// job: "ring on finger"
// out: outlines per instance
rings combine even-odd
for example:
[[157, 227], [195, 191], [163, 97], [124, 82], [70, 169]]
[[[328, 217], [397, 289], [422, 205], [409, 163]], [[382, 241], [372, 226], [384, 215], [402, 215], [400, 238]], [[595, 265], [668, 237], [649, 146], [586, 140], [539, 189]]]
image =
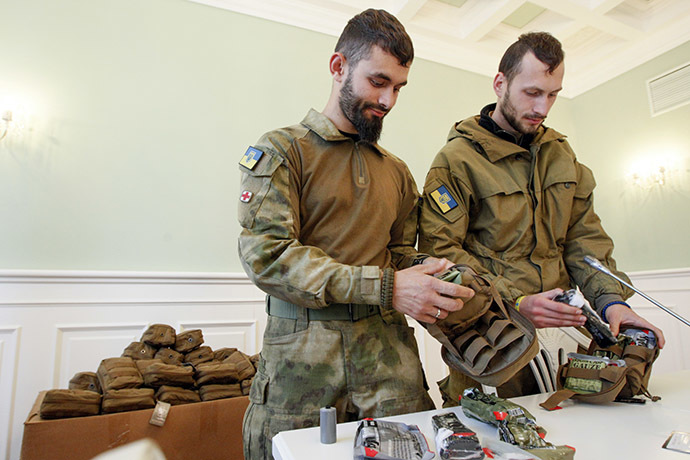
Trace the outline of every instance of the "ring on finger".
[[437, 319], [440, 317], [441, 313], [441, 309], [437, 307], [437, 312], [435, 316], [436, 320]]

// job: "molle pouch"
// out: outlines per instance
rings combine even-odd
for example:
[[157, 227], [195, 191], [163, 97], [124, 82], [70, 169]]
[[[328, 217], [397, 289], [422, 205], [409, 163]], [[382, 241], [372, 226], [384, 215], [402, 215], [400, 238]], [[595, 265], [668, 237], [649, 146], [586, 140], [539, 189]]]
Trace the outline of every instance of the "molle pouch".
[[195, 366], [199, 364], [211, 361], [214, 359], [214, 353], [210, 346], [202, 346], [184, 355], [184, 362], [189, 363]]
[[137, 389], [130, 389], [112, 390], [105, 393], [102, 402], [102, 411], [104, 414], [137, 410], [149, 409], [155, 407], [154, 394], [154, 390], [149, 388], [139, 388]]
[[139, 388], [143, 383], [143, 379], [139, 371], [132, 358], [124, 357], [119, 358], [109, 358], [102, 360], [98, 368], [97, 373], [101, 388], [104, 393], [110, 390], [114, 390], [128, 388]]
[[223, 361], [223, 363], [231, 363], [235, 365], [237, 369], [238, 375], [238, 380], [240, 381], [251, 378], [256, 374], [256, 370], [249, 357], [240, 351], [236, 351]]
[[153, 324], [144, 332], [140, 340], [141, 341], [157, 348], [164, 347], [168, 347], [174, 345], [176, 340], [176, 330], [171, 326], [163, 324]]
[[483, 384], [496, 387], [506, 382], [529, 362], [538, 353], [538, 343], [536, 339], [536, 331], [532, 323], [514, 308], [506, 308], [498, 292], [488, 279], [476, 274], [469, 266], [456, 265], [439, 275], [440, 279], [469, 287], [475, 291], [475, 295], [467, 302], [461, 310], [451, 313], [444, 319], [432, 324], [420, 323], [443, 345], [441, 351], [442, 357], [446, 364]]
[[625, 329], [618, 336], [618, 343], [609, 347], [603, 348], [592, 342], [587, 355], [569, 354], [568, 362], [560, 366], [557, 377], [559, 390], [540, 405], [548, 410], [553, 410], [563, 401], [569, 398], [594, 403], [606, 403], [614, 401], [626, 402], [632, 399], [637, 403], [645, 399], [634, 399], [638, 395], [643, 395], [655, 402], [660, 398], [650, 394], [647, 388], [652, 366], [659, 354], [659, 349], [652, 331], [636, 329]]
[[71, 390], [87, 390], [95, 392], [101, 394], [101, 389], [97, 374], [93, 372], [78, 372], [70, 379], [68, 388]]
[[227, 362], [215, 362], [202, 363], [196, 366], [196, 370], [195, 377], [197, 385], [222, 384], [239, 383], [239, 373], [235, 364]]
[[254, 378], [249, 378], [251, 379], [247, 379], [240, 382], [242, 393], [244, 396], [249, 395], [249, 394]]
[[199, 329], [194, 329], [177, 334], [174, 349], [180, 353], [185, 354], [201, 346], [204, 341], [202, 331]]
[[159, 388], [155, 395], [156, 400], [168, 403], [172, 405], [178, 405], [198, 402], [202, 402], [198, 391], [185, 389], [166, 385]]
[[184, 387], [191, 387], [195, 385], [194, 374], [194, 370], [192, 366], [187, 366], [160, 363], [154, 363], [146, 367], [143, 375], [145, 386], [156, 388], [166, 385]]
[[134, 361], [137, 368], [142, 376], [144, 375], [146, 368], [152, 364], [157, 363], [163, 363], [163, 361], [159, 359], [155, 359], [136, 360]]
[[101, 409], [101, 394], [89, 390], [71, 389], [67, 390], [61, 389], [47, 391], [41, 403], [40, 410], [40, 416], [44, 419], [50, 419], [76, 417], [98, 415]]
[[222, 361], [234, 353], [239, 350], [237, 348], [233, 348], [225, 347], [226, 348], [221, 348], [214, 351], [214, 360], [218, 361]]
[[216, 384], [204, 385], [199, 388], [199, 394], [202, 401], [206, 401], [244, 396], [240, 384], [236, 383], [234, 384]]
[[155, 353], [155, 358], [160, 360], [167, 364], [182, 364], [184, 361], [184, 355], [178, 352], [171, 348], [161, 348]]
[[122, 353], [121, 357], [127, 357], [131, 358], [135, 360], [142, 359], [153, 359], [155, 355], [157, 349], [153, 346], [142, 342], [131, 342]]

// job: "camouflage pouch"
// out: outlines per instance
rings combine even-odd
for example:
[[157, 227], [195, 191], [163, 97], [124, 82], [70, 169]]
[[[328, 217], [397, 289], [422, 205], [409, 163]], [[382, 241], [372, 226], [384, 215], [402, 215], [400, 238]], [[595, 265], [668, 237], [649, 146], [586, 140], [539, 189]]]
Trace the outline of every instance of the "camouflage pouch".
[[163, 347], [168, 347], [174, 345], [176, 341], [176, 330], [171, 326], [163, 324], [153, 324], [144, 332], [140, 340], [140, 341], [158, 348]]
[[201, 346], [204, 343], [202, 331], [199, 329], [194, 329], [177, 334], [174, 349], [180, 353], [185, 354]]
[[143, 342], [131, 342], [126, 348], [123, 352], [121, 356], [131, 358], [135, 360], [144, 359], [153, 359], [157, 349], [151, 345], [147, 344]]
[[155, 353], [155, 358], [160, 360], [167, 364], [182, 364], [184, 361], [184, 355], [178, 352], [171, 348], [161, 348]]
[[570, 398], [595, 403], [606, 403], [614, 401], [625, 402], [640, 394], [656, 402], [660, 398], [649, 393], [647, 387], [653, 363], [659, 355], [659, 349], [652, 331], [629, 328], [619, 334], [617, 344], [604, 348], [598, 346], [595, 342], [591, 343], [587, 355], [569, 354], [569, 361], [558, 368], [558, 390], [540, 405], [548, 410], [553, 410], [563, 401]]
[[465, 265], [456, 265], [439, 276], [440, 279], [469, 287], [476, 292], [460, 311], [452, 312], [444, 319], [432, 324], [421, 323], [442, 345], [442, 357], [447, 365], [483, 384], [496, 387], [506, 382], [529, 362], [538, 353], [538, 343], [536, 339], [536, 331], [532, 323], [515, 309], [506, 307], [494, 286], [486, 279]]
[[70, 379], [68, 387], [71, 390], [87, 390], [95, 392], [101, 394], [101, 389], [97, 374], [93, 372], [78, 372]]
[[97, 371], [97, 374], [101, 388], [104, 393], [110, 390], [114, 390], [128, 388], [135, 388], [140, 387], [143, 383], [143, 379], [132, 358], [126, 357], [120, 358], [109, 358], [102, 360]]
[[250, 360], [248, 356], [240, 351], [236, 351], [223, 361], [223, 363], [231, 363], [235, 365], [238, 373], [238, 380], [240, 381], [251, 378], [255, 375], [256, 371], [255, 367]]
[[168, 403], [172, 405], [188, 404], [189, 403], [201, 402], [200, 396], [198, 391], [185, 389], [177, 387], [164, 385], [159, 388], [155, 395], [156, 400]]
[[240, 384], [236, 383], [234, 384], [216, 384], [204, 385], [199, 388], [199, 394], [202, 401], [208, 401], [212, 400], [230, 398], [243, 396]]
[[139, 388], [137, 389], [130, 389], [112, 390], [105, 393], [102, 402], [102, 413], [112, 413], [148, 409], [155, 407], [154, 394], [154, 390], [149, 388]]
[[189, 363], [195, 366], [199, 364], [208, 362], [214, 360], [214, 353], [210, 346], [202, 346], [184, 355], [184, 362]]
[[143, 376], [145, 385], [150, 387], [157, 388], [166, 385], [185, 387], [191, 387], [195, 385], [194, 374], [194, 370], [192, 366], [186, 366], [161, 363], [154, 363], [146, 367]]
[[200, 363], [196, 368], [195, 377], [197, 385], [220, 384], [227, 384], [239, 382], [239, 373], [235, 364], [227, 362], [220, 363], [213, 361], [215, 362]]
[[49, 419], [99, 415], [101, 407], [101, 394], [89, 390], [71, 389], [69, 390], [59, 389], [47, 391], [41, 403], [40, 410], [40, 418]]

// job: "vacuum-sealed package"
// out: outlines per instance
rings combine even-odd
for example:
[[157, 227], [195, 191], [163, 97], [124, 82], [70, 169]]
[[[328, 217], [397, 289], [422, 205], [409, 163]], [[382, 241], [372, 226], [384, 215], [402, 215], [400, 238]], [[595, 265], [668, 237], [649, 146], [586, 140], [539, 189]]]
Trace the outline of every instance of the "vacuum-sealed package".
[[482, 460], [485, 456], [476, 434], [459, 420], [456, 414], [452, 412], [448, 412], [432, 416], [432, 423], [435, 433], [436, 449], [441, 459], [446, 460]]
[[366, 460], [370, 459], [381, 460], [430, 460], [434, 458], [434, 453], [429, 450], [427, 441], [417, 426], [402, 423], [368, 419], [364, 419], [359, 423], [355, 437], [353, 460]]

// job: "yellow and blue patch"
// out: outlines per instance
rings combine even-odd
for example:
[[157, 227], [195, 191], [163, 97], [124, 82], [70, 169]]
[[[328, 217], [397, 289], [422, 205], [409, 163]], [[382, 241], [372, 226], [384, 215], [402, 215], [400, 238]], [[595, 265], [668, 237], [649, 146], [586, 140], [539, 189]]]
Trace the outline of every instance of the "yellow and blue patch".
[[250, 146], [240, 160], [239, 164], [253, 171], [253, 169], [261, 158], [264, 153], [260, 150]]
[[458, 206], [457, 202], [452, 196], [445, 186], [440, 186], [435, 190], [430, 193], [431, 198], [434, 200], [444, 214]]

